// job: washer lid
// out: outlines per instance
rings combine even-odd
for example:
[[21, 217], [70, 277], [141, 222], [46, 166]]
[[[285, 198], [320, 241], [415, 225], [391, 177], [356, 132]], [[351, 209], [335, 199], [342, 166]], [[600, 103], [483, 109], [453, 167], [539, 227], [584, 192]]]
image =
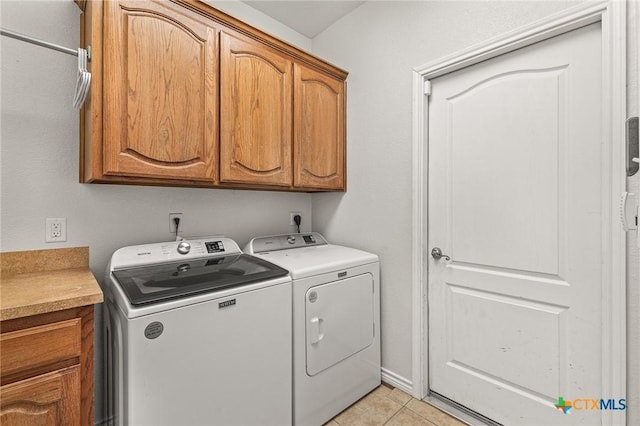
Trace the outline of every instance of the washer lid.
[[262, 259], [246, 254], [225, 256], [166, 263], [116, 270], [112, 272], [121, 287], [132, 305], [152, 304], [171, 299], [182, 298], [187, 296], [240, 286], [263, 280], [284, 276], [288, 274], [287, 270]]

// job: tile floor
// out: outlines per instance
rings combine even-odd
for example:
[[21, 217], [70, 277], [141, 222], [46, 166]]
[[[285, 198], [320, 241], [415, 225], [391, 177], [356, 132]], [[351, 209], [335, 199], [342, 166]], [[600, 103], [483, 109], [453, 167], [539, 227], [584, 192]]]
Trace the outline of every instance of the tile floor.
[[398, 426], [466, 426], [467, 424], [450, 416], [437, 408], [425, 402], [415, 399], [408, 394], [396, 388], [392, 388], [383, 384], [338, 415], [324, 426], [373, 426], [377, 425]]

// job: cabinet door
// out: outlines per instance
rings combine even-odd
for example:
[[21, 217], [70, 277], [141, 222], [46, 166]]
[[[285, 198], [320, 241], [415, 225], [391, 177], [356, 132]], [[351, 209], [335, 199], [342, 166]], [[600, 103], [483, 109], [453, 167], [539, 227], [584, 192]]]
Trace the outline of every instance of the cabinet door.
[[137, 0], [104, 3], [104, 139], [103, 166], [105, 175], [152, 177], [206, 181], [214, 181], [216, 176], [217, 150], [217, 32], [205, 18], [170, 3]]
[[222, 33], [221, 38], [221, 107], [220, 168], [221, 182], [234, 182], [289, 186], [292, 182], [291, 170], [292, 70], [292, 62], [275, 51], [259, 43]]
[[294, 124], [294, 186], [317, 189], [345, 190], [345, 82], [300, 65], [296, 64], [294, 70]]
[[80, 425], [80, 381], [79, 366], [69, 368], [38, 376], [0, 387], [0, 424], [8, 426], [57, 425]]

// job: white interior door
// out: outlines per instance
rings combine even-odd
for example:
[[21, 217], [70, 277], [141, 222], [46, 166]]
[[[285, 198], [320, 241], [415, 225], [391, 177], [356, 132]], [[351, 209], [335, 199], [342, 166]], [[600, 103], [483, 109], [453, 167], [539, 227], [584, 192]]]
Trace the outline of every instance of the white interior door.
[[428, 266], [428, 333], [429, 389], [502, 424], [601, 424], [602, 410], [574, 410], [569, 417], [555, 408], [559, 396], [567, 400], [602, 397], [602, 335], [601, 318], [602, 272], [603, 188], [601, 101], [601, 25], [596, 23], [434, 79], [429, 103], [428, 248], [438, 247], [452, 260], [430, 258]]

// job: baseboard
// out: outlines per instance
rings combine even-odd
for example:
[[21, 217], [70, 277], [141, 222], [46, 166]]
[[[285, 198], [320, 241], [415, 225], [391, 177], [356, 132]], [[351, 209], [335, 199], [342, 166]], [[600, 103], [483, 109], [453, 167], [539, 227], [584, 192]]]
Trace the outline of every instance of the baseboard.
[[381, 368], [381, 373], [382, 381], [387, 384], [399, 389], [413, 396], [413, 385], [412, 381], [384, 368]]

